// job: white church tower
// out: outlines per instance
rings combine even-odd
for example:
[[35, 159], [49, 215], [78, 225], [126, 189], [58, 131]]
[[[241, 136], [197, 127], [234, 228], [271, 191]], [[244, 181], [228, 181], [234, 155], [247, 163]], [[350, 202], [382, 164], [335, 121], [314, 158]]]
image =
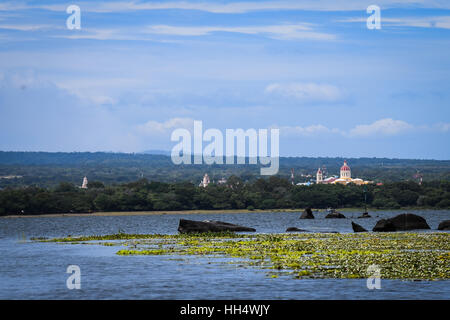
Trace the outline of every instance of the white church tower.
[[316, 174], [316, 183], [319, 184], [323, 182], [323, 174], [320, 168], [319, 168]]
[[87, 189], [88, 187], [88, 180], [86, 176], [85, 176], [83, 180], [83, 182], [81, 188], [83, 189]]
[[210, 179], [207, 173], [206, 172], [202, 180], [203, 181], [201, 181], [199, 186], [206, 187], [210, 184]]

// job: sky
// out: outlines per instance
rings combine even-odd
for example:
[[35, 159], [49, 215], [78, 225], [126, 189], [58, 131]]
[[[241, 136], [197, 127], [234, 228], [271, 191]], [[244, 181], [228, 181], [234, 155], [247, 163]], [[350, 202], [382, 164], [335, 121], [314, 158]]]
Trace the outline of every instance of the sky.
[[[202, 120], [204, 129], [247, 129], [280, 128], [280, 154], [284, 156], [375, 157], [431, 159], [450, 159], [450, 1], [396, 0], [218, 1], [214, 0], [190, 1], [6, 1], [0, 0], [0, 151], [93, 151], [138, 152], [149, 150], [170, 150], [176, 144], [169, 139], [176, 128], [191, 128], [194, 120]], [[366, 20], [372, 15], [366, 11], [370, 4], [381, 8], [381, 29], [368, 29]], [[71, 14], [65, 11], [72, 4], [80, 7], [80, 29], [68, 29], [66, 23]]]

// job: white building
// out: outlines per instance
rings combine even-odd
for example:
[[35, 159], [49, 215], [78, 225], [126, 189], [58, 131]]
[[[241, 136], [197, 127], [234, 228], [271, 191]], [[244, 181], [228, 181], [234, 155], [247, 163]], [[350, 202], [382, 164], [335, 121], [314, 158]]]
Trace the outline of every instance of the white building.
[[319, 168], [316, 174], [316, 183], [318, 184], [323, 182], [323, 174], [321, 169]]
[[81, 188], [83, 189], [87, 189], [88, 187], [88, 180], [86, 176], [85, 176], [83, 180], [83, 182]]
[[352, 179], [351, 176], [351, 170], [346, 161], [345, 160], [343, 165], [340, 169], [340, 178], [333, 181], [332, 183], [336, 184], [337, 183], [346, 185], [347, 184], [351, 183], [355, 184], [360, 185], [371, 183], [373, 182], [371, 181], [365, 181], [359, 178]]
[[207, 173], [206, 172], [202, 180], [199, 185], [199, 186], [203, 187], [207, 187], [210, 183], [210, 179]]
[[323, 174], [320, 168], [318, 170], [316, 174], [316, 183], [331, 184], [335, 184], [337, 183], [347, 185], [345, 184], [353, 183], [358, 185], [369, 184], [367, 183], [372, 183], [372, 181], [365, 181], [359, 178], [352, 179], [351, 176], [351, 170], [346, 161], [345, 160], [343, 166], [341, 166], [340, 171], [340, 176], [339, 178], [335, 177], [330, 177], [325, 179], [323, 178]]

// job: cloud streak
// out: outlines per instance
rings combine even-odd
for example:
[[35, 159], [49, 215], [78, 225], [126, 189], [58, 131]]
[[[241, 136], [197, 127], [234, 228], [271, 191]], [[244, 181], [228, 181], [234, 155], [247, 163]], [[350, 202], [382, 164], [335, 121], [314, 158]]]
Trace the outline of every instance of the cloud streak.
[[[136, 11], [155, 10], [194, 10], [220, 14], [239, 14], [257, 11], [288, 11], [292, 10], [315, 11], [364, 11], [373, 1], [349, 0], [345, 1], [325, 0], [304, 0], [302, 1], [236, 1], [232, 2], [200, 1], [193, 2], [183, 1], [152, 2], [140, 1], [112, 1], [108, 2], [104, 1], [96, 2], [92, 1], [88, 2], [87, 1], [76, 3], [81, 7], [83, 11], [90, 12], [104, 13]], [[450, 4], [443, 1], [413, 0], [378, 0], [377, 3], [382, 9], [392, 8], [413, 7], [443, 9], [450, 9]], [[11, 1], [0, 4], [0, 11], [25, 10], [34, 8], [55, 11], [65, 11], [66, 5], [60, 4], [28, 4], [25, 2], [12, 2]]]
[[335, 86], [327, 84], [305, 83], [290, 83], [284, 84], [276, 83], [272, 83], [265, 88], [265, 92], [271, 94], [279, 95], [284, 97], [293, 98], [300, 101], [332, 102], [340, 100], [342, 98], [342, 94], [339, 88]]
[[160, 122], [154, 120], [150, 120], [143, 124], [137, 126], [137, 131], [142, 134], [151, 136], [156, 135], [168, 135], [172, 130], [180, 128], [184, 128], [190, 130], [193, 128], [194, 119], [188, 118], [172, 118], [166, 121]]
[[123, 40], [156, 41], [163, 41], [155, 37], [162, 36], [195, 37], [207, 36], [219, 32], [233, 33], [240, 34], [258, 36], [262, 36], [273, 39], [282, 40], [306, 40], [329, 41], [335, 40], [337, 37], [333, 34], [314, 31], [308, 24], [298, 24], [294, 25], [278, 25], [226, 27], [222, 26], [181, 26], [159, 25], [153, 25], [142, 28], [128, 28], [112, 29], [92, 28], [88, 30], [82, 30], [74, 34], [62, 34], [54, 35], [55, 38], [80, 39], [107, 40]]
[[15, 25], [11, 24], [0, 24], [0, 29], [10, 30], [23, 31], [35, 31], [48, 29], [52, 29], [59, 28], [51, 25], [29, 25], [19, 24]]
[[[450, 16], [437, 16], [415, 17], [404, 17], [390, 18], [386, 18], [382, 16], [381, 19], [381, 25], [384, 26], [405, 27], [427, 28], [450, 29]], [[365, 23], [367, 18], [347, 18], [349, 19], [338, 20], [338, 22], [351, 23]]]
[[379, 120], [367, 125], [366, 124], [358, 125], [349, 131], [348, 135], [351, 137], [355, 137], [374, 136], [378, 135], [391, 136], [401, 134], [409, 131], [415, 128], [412, 125], [404, 121], [400, 120], [396, 120], [389, 118]]
[[243, 26], [235, 27], [213, 26], [184, 27], [164, 25], [148, 26], [145, 31], [146, 33], [162, 35], [189, 36], [205, 36], [217, 32], [237, 33], [251, 35], [266, 35], [272, 38], [284, 40], [309, 39], [312, 40], [332, 40], [336, 39], [336, 36], [332, 34], [316, 32], [311, 28], [309, 24], [297, 24], [293, 25], [278, 25], [256, 26]]
[[397, 120], [390, 118], [385, 118], [373, 122], [369, 124], [361, 124], [347, 130], [334, 128], [329, 128], [321, 124], [317, 124], [304, 127], [298, 126], [273, 126], [271, 127], [279, 128], [282, 135], [289, 136], [321, 136], [335, 134], [345, 137], [350, 138], [385, 137], [391, 137], [413, 132], [436, 132], [445, 133], [450, 131], [450, 123], [441, 123], [430, 125], [415, 126], [402, 120]]

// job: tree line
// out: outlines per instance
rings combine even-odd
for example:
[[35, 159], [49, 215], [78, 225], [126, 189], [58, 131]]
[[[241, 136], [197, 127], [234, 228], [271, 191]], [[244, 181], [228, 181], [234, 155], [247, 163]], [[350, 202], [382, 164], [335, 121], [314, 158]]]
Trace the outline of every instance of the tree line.
[[129, 183], [107, 185], [98, 181], [90, 181], [87, 189], [82, 189], [69, 182], [61, 182], [56, 187], [46, 188], [31, 186], [17, 188], [7, 187], [0, 191], [0, 215], [68, 213], [86, 213], [100, 211], [108, 212], [117, 211], [167, 211], [176, 210], [275, 209], [328, 208], [364, 207], [365, 201], [369, 207], [384, 209], [398, 209], [402, 207], [439, 208], [450, 208], [450, 181], [435, 181], [425, 182], [421, 185], [412, 181], [387, 183], [383, 185], [370, 184], [365, 186], [349, 185], [326, 185], [322, 184], [307, 186], [292, 185], [287, 178], [275, 176], [265, 179], [260, 178], [252, 182], [246, 182], [238, 176], [231, 176], [225, 185], [211, 184], [204, 188], [189, 182], [167, 183], [142, 179]]
[[[106, 185], [130, 183], [140, 178], [170, 183], [187, 181], [197, 185], [206, 171], [213, 180], [217, 181], [223, 177], [238, 176], [245, 182], [254, 182], [260, 178], [260, 165], [251, 165], [247, 164], [237, 165], [174, 165], [168, 155], [143, 154], [107, 153], [101, 152], [91, 153], [87, 152], [73, 153], [23, 152], [6, 152], [0, 151], [0, 188], [13, 187], [24, 187], [32, 185], [45, 188], [52, 188], [57, 187], [59, 183], [65, 181], [80, 185], [83, 177], [87, 176], [89, 180], [101, 181]], [[450, 160], [425, 160], [374, 158], [354, 158], [347, 159], [352, 171], [352, 176], [367, 180], [378, 182], [419, 181], [419, 174], [426, 181], [445, 180], [450, 182]], [[278, 176], [289, 180], [292, 168], [295, 173], [295, 183], [305, 182], [315, 178], [318, 167], [325, 169], [328, 176], [339, 175], [339, 168], [343, 165], [344, 158], [280, 157], [280, 168]]]

